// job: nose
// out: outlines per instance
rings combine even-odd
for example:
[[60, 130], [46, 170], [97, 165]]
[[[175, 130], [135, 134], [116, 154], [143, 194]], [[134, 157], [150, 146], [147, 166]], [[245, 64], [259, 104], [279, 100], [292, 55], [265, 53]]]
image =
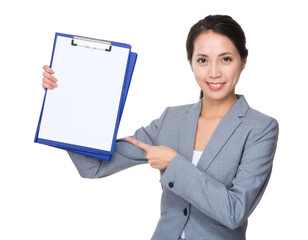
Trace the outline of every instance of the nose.
[[209, 77], [215, 79], [221, 77], [221, 71], [219, 65], [215, 63], [212, 63], [210, 66], [209, 73]]

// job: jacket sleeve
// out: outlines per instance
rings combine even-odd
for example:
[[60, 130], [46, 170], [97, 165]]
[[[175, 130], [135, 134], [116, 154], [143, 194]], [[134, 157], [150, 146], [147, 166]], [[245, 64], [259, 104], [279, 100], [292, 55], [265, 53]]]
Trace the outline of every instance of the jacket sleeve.
[[[81, 177], [88, 178], [99, 178], [104, 177], [125, 169], [139, 164], [143, 164], [148, 163], [147, 159], [144, 156], [144, 151], [123, 139], [118, 139], [116, 143], [115, 151], [110, 161], [102, 161], [97, 159], [74, 153], [68, 152], [69, 155], [77, 169]], [[138, 129], [132, 137], [147, 144], [153, 145], [156, 138], [160, 130], [162, 124], [168, 111], [168, 107], [163, 113], [161, 117], [151, 122], [147, 127]]]
[[243, 151], [242, 158], [235, 177], [232, 182], [232, 186], [228, 188], [222, 183], [218, 181], [207, 173], [200, 170], [189, 161], [179, 154], [172, 160], [163, 174], [161, 180], [162, 185], [191, 204], [209, 217], [215, 220], [230, 229], [235, 229], [245, 222], [260, 200], [264, 192], [269, 179], [278, 138], [278, 124], [276, 120], [272, 119], [272, 121], [264, 128], [258, 130], [258, 133], [253, 136]]

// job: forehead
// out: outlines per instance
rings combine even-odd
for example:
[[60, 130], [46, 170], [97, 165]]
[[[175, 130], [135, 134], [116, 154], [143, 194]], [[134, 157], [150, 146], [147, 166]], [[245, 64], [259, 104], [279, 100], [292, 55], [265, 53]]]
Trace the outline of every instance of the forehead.
[[214, 55], [218, 55], [225, 52], [231, 52], [231, 53], [239, 55], [239, 54], [235, 46], [231, 40], [226, 36], [218, 33], [216, 33], [210, 30], [202, 33], [198, 35], [194, 42], [194, 55], [200, 54], [204, 54], [209, 56]]

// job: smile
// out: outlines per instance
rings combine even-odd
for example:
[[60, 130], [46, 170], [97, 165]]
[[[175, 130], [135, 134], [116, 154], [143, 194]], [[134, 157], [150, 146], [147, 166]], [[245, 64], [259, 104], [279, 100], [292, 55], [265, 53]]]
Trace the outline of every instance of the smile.
[[214, 90], [218, 90], [222, 88], [223, 87], [225, 83], [212, 83], [206, 82], [210, 89]]

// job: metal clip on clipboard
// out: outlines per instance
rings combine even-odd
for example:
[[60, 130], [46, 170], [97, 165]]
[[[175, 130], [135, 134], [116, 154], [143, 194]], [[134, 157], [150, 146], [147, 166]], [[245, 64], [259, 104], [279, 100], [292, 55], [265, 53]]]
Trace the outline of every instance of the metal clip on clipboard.
[[71, 45], [74, 46], [78, 46], [90, 48], [95, 49], [104, 50], [110, 52], [112, 47], [112, 43], [107, 41], [99, 40], [95, 39], [87, 38], [76, 36], [75, 35], [72, 39]]

